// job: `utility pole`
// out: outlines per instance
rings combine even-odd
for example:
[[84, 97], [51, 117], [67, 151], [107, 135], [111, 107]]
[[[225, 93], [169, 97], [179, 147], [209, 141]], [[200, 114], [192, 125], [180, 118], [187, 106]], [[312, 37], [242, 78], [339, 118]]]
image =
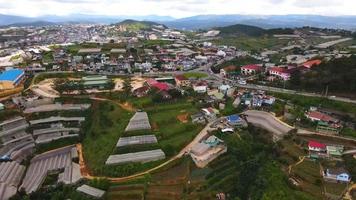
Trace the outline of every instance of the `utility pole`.
[[327, 84], [326, 89], [325, 95], [327, 98], [328, 94], [328, 88], [329, 86]]

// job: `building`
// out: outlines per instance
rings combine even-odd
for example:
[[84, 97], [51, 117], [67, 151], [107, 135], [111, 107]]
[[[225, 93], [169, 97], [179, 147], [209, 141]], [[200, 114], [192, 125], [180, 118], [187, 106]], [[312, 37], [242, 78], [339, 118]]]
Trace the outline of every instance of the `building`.
[[246, 65], [241, 67], [241, 73], [245, 75], [249, 75], [256, 74], [262, 71], [262, 67], [257, 65], [253, 65], [255, 64], [251, 65]]
[[268, 69], [269, 74], [271, 75], [279, 78], [286, 81], [290, 79], [291, 75], [291, 74], [290, 70], [284, 68], [278, 67], [272, 67]]
[[0, 75], [0, 90], [14, 89], [16, 87], [23, 81], [25, 76], [25, 72], [23, 70], [17, 69], [12, 69], [4, 71]]
[[244, 121], [236, 114], [234, 115], [227, 116], [227, 120], [230, 125], [235, 126], [243, 125], [243, 123]]
[[342, 156], [344, 150], [344, 146], [340, 145], [327, 145], [326, 148], [327, 149], [327, 153], [329, 156], [333, 156], [338, 157]]
[[302, 66], [308, 69], [312, 69], [310, 68], [320, 65], [322, 61], [317, 59], [315, 60], [311, 60], [304, 63], [303, 64]]
[[210, 136], [206, 139], [194, 145], [191, 149], [190, 154], [193, 160], [198, 167], [202, 168], [209, 164], [209, 163], [220, 155], [226, 152], [227, 148], [222, 140], [213, 135], [211, 136]]
[[190, 86], [190, 82], [189, 79], [188, 79], [183, 75], [176, 75], [175, 78], [176, 85], [180, 87], [186, 87]]
[[342, 128], [342, 126], [340, 124], [336, 123], [330, 123], [322, 121], [318, 121], [317, 128], [316, 126], [316, 131], [320, 133], [331, 134], [339, 134]]
[[107, 76], [95, 75], [91, 76], [87, 76], [82, 78], [83, 84], [85, 88], [94, 88], [103, 89], [107, 87], [109, 82], [109, 78], [108, 80]]
[[0, 111], [5, 109], [5, 108], [4, 104], [0, 103]]
[[199, 82], [198, 82], [193, 85], [193, 90], [198, 93], [206, 93], [208, 88], [208, 84], [205, 82], [201, 82], [203, 81]]
[[315, 122], [323, 121], [324, 122], [337, 122], [337, 120], [330, 116], [326, 114], [316, 111], [311, 111], [307, 113], [306, 112], [306, 117], [312, 121]]
[[326, 152], [326, 146], [325, 144], [314, 141], [309, 141], [308, 146], [309, 151], [322, 152]]
[[351, 178], [348, 172], [343, 168], [336, 168], [332, 169], [328, 169], [324, 170], [323, 176], [324, 180], [328, 181], [337, 182], [350, 182], [351, 180]]

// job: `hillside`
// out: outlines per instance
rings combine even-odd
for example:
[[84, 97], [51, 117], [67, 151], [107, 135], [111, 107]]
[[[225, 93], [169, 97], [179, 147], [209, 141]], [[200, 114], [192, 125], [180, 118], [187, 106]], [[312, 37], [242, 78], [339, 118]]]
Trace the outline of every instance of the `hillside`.
[[240, 24], [236, 24], [236, 25], [227, 26], [218, 28], [216, 29], [219, 30], [221, 35], [233, 35], [240, 36], [238, 35], [247, 36], [252, 36], [256, 37], [261, 36], [267, 32], [266, 30], [255, 26], [244, 25]]
[[122, 31], [133, 31], [146, 30], [150, 29], [154, 26], [160, 26], [160, 25], [166, 28], [166, 26], [155, 22], [149, 21], [140, 21], [128, 19], [118, 23], [114, 24], [115, 26], [119, 26]]

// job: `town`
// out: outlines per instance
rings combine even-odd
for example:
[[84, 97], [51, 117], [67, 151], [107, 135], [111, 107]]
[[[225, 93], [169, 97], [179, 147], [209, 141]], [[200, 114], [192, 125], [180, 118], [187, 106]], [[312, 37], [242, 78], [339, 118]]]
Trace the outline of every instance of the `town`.
[[266, 29], [245, 25], [236, 25], [191, 31], [172, 28], [160, 23], [144, 21], [126, 20], [117, 23], [108, 24], [80, 23], [0, 27], [0, 172], [0, 199], [49, 199], [58, 194], [57, 199], [285, 199], [354, 199], [356, 195], [356, 81], [355, 77], [356, 55], [356, 38], [354, 32], [340, 29], [327, 29], [308, 27], [277, 29]]

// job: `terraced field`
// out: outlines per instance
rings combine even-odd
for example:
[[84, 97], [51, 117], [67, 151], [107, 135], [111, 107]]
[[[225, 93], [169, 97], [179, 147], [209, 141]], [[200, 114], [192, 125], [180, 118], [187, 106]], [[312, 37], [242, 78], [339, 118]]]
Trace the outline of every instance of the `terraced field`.
[[108, 193], [108, 199], [111, 200], [118, 200], [122, 199], [129, 200], [143, 200], [144, 198], [145, 185], [143, 184], [130, 184], [132, 185], [113, 186], [109, 188]]

